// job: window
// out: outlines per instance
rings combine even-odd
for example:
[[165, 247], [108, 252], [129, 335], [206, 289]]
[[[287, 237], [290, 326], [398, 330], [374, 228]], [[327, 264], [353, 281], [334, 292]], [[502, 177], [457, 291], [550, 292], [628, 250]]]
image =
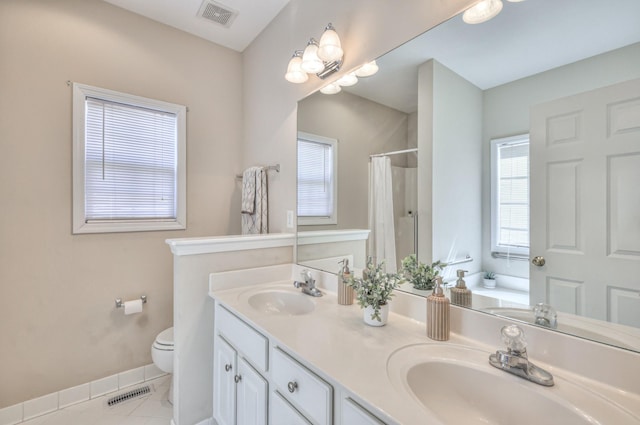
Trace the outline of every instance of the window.
[[186, 108], [182, 106], [74, 83], [73, 107], [73, 233], [92, 233], [186, 229]]
[[492, 171], [491, 188], [492, 206], [491, 210], [492, 220], [492, 251], [496, 252], [528, 255], [529, 249], [529, 134], [491, 140], [491, 165]]
[[337, 224], [337, 140], [305, 133], [298, 132], [298, 173], [297, 178], [298, 186], [298, 225], [314, 225]]

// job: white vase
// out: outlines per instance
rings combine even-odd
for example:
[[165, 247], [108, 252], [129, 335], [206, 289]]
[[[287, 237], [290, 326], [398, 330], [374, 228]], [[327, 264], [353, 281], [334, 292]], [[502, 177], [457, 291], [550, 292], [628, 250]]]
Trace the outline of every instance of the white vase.
[[389, 308], [389, 304], [385, 304], [380, 306], [380, 322], [377, 318], [371, 318], [374, 313], [374, 307], [370, 306], [365, 307], [364, 312], [364, 321], [367, 325], [374, 326], [385, 326], [388, 320]]
[[485, 279], [487, 278], [483, 279], [483, 285], [485, 288], [489, 288], [492, 289], [496, 287], [496, 279]]

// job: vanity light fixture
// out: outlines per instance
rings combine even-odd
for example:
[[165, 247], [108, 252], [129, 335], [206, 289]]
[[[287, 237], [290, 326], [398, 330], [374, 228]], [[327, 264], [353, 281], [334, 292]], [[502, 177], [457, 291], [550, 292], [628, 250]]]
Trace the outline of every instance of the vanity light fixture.
[[320, 92], [324, 94], [330, 94], [328, 95], [340, 93], [339, 92], [341, 91], [341, 86], [335, 82], [327, 85], [320, 89]]
[[346, 74], [339, 79], [338, 79], [336, 83], [340, 86], [345, 87], [347, 87], [355, 85], [358, 81], [358, 79], [354, 72]]
[[[462, 18], [465, 23], [470, 24], [477, 24], [485, 22], [491, 19], [499, 14], [503, 7], [502, 0], [481, 0], [473, 6], [465, 11]], [[510, 2], [521, 2], [526, 0], [506, 0]]]
[[304, 78], [298, 74], [298, 67], [302, 73], [311, 74], [316, 74], [319, 78], [323, 79], [338, 71], [342, 63], [343, 51], [339, 37], [331, 23], [329, 23], [321, 37], [319, 42], [315, 39], [311, 37], [303, 52], [296, 50], [293, 56], [290, 60], [285, 77], [289, 82], [296, 83], [303, 83], [307, 81], [308, 77]]
[[355, 75], [358, 77], [366, 77], [376, 74], [379, 69], [379, 68], [375, 60], [372, 61], [367, 63], [363, 65], [355, 71]]
[[286, 80], [293, 83], [305, 83], [308, 79], [308, 74], [301, 69], [302, 58], [303, 50], [296, 50], [290, 61], [288, 65], [287, 71], [285, 75]]

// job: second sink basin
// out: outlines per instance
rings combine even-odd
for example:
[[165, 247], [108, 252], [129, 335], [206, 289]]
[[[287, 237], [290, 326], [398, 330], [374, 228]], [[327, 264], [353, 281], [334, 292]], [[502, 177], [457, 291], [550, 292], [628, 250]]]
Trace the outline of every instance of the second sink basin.
[[305, 295], [299, 292], [293, 292], [284, 290], [270, 289], [258, 292], [248, 297], [248, 302], [251, 307], [261, 312], [269, 314], [290, 315], [298, 315], [307, 314], [311, 312], [315, 309], [315, 305], [308, 295]]
[[489, 353], [469, 347], [447, 343], [443, 344], [419, 344], [405, 347], [395, 352], [388, 360], [387, 369], [389, 378], [396, 389], [405, 392], [445, 424], [506, 424], [533, 425], [556, 423], [565, 425], [624, 424], [637, 424], [640, 419], [595, 393], [561, 377], [554, 376], [557, 384], [553, 387], [543, 387], [492, 367], [488, 362]]

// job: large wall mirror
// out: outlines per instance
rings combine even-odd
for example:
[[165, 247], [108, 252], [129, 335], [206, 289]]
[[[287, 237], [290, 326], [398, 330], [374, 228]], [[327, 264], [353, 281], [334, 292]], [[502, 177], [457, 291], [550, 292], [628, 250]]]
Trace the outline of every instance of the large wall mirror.
[[[487, 22], [470, 26], [457, 16], [377, 59], [379, 72], [331, 96], [317, 92], [298, 102], [299, 145], [324, 146], [317, 141], [330, 140], [336, 152], [322, 150], [316, 170], [323, 170], [315, 181], [325, 193], [337, 179], [337, 188], [332, 194], [333, 220], [318, 223], [299, 220], [297, 262], [306, 266], [338, 273], [340, 260], [348, 258], [352, 267], [363, 268], [368, 254], [386, 262], [388, 271], [397, 269], [403, 257], [415, 252], [422, 262], [444, 261], [450, 265], [442, 271], [445, 281], [455, 283], [457, 269], [467, 270], [466, 280], [474, 295], [471, 308], [533, 323], [627, 349], [640, 351], [640, 102], [640, 2], [636, 0], [531, 0], [523, 2], [505, 2], [501, 14]], [[487, 271], [496, 274], [495, 286], [482, 280]], [[541, 302], [549, 313], [536, 316], [535, 305]], [[402, 290], [428, 295], [405, 284]], [[299, 192], [307, 175], [299, 175]]]

